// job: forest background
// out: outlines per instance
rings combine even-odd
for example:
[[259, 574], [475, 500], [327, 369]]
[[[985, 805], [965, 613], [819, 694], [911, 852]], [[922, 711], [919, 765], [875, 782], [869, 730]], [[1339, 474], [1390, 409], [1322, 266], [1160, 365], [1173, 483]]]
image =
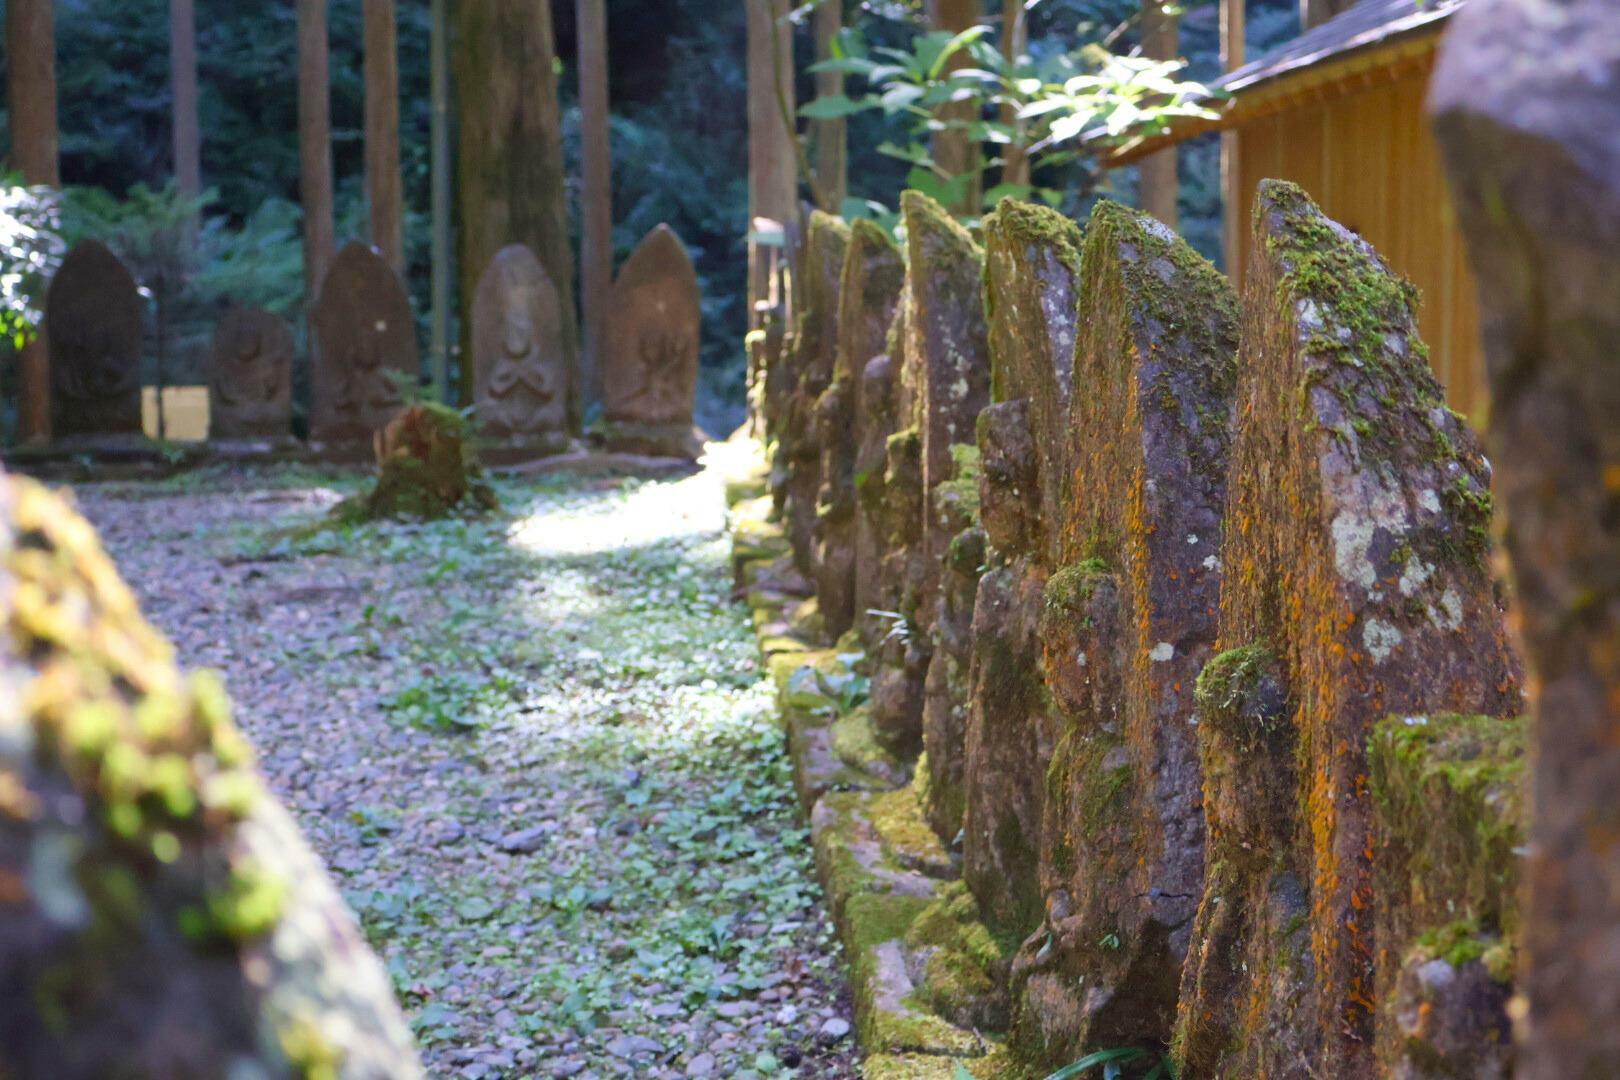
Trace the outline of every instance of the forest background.
[[[162, 381], [174, 385], [201, 382], [212, 324], [230, 300], [265, 306], [304, 326], [297, 133], [295, 5], [271, 0], [196, 0], [204, 202], [186, 207], [172, 187], [167, 0], [56, 0], [63, 231], [67, 240], [97, 235], [137, 265], [154, 236], [197, 213], [201, 222], [171, 314]], [[608, 7], [615, 264], [652, 226], [667, 221], [690, 246], [703, 287], [703, 350], [698, 421], [711, 435], [727, 433], [743, 416], [746, 317], [747, 149], [744, 5], [733, 0], [610, 0]], [[398, 9], [400, 132], [409, 284], [424, 344], [429, 310], [429, 15], [426, 0], [403, 0]], [[329, 12], [333, 146], [339, 241], [365, 236], [361, 1], [331, 0]], [[1140, 0], [1031, 0], [1026, 4], [1032, 57], [1053, 57], [1101, 44], [1120, 54], [1133, 51]], [[910, 165], [879, 150], [903, 122], [877, 109], [849, 116], [849, 194], [876, 212], [896, 205]], [[1219, 142], [1206, 136], [1185, 145], [1180, 156], [1180, 229], [1200, 251], [1220, 261]], [[580, 149], [573, 4], [552, 3], [570, 208], [577, 248]], [[1061, 210], [1079, 216], [1102, 194], [1133, 201], [1134, 169], [1100, 174], [1083, 156], [1034, 179], [1058, 195]], [[844, 17], [871, 44], [904, 48], [926, 27], [916, 0], [864, 0]], [[1184, 78], [1207, 83], [1219, 74], [1217, 8], [1207, 2], [1180, 10]], [[1297, 8], [1286, 0], [1250, 0], [1247, 53], [1254, 57], [1298, 32]], [[812, 63], [808, 5], [795, 13], [796, 71]], [[814, 99], [813, 75], [802, 74], [798, 101]], [[147, 383], [156, 382], [155, 358], [148, 356]], [[16, 394], [0, 384], [8, 414]], [[14, 418], [0, 414], [0, 430], [11, 431]], [[0, 141], [10, 145], [2, 116]]]

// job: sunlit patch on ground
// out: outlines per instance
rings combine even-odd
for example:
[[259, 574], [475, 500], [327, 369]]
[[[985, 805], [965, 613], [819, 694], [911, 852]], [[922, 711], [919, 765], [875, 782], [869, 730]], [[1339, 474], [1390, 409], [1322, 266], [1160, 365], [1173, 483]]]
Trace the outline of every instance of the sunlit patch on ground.
[[352, 487], [354, 479], [311, 475], [291, 490], [267, 478], [224, 473], [165, 487], [83, 489], [80, 497], [154, 620], [175, 638], [185, 662], [222, 669], [268, 775], [336, 874], [393, 976], [435, 1076], [855, 1076], [846, 1031], [835, 947], [814, 880], [806, 831], [796, 817], [782, 743], [742, 613], [730, 604], [718, 481], [704, 473], [672, 482], [502, 484], [507, 517], [290, 535], [286, 528], [316, 519], [326, 499], [303, 499], [296, 491]]

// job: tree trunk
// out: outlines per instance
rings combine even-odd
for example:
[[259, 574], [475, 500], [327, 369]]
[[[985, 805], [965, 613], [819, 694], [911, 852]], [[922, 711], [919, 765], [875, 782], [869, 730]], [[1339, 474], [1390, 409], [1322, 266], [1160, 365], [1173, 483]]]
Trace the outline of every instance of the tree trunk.
[[607, 316], [613, 277], [611, 144], [610, 140], [607, 36], [605, 0], [576, 0], [578, 69], [582, 138], [581, 302], [584, 324], [581, 364], [587, 401], [601, 400], [601, 350], [606, 334]]
[[402, 229], [403, 204], [399, 141], [399, 114], [395, 0], [363, 0], [365, 107], [365, 169], [371, 241], [385, 259], [402, 277], [406, 269]]
[[[1241, 190], [1239, 164], [1240, 136], [1235, 130], [1221, 132], [1220, 166], [1222, 198], [1223, 270], [1237, 287], [1241, 288], [1244, 267], [1240, 265], [1240, 253], [1242, 249], [1241, 208], [1248, 195]], [[1223, 73], [1230, 73], [1246, 63], [1246, 0], [1220, 0], [1219, 10], [1221, 65]]]
[[332, 160], [330, 132], [329, 71], [326, 0], [297, 0], [297, 28], [299, 75], [298, 95], [301, 196], [304, 218], [304, 245], [306, 316], [312, 315], [324, 274], [333, 257], [335, 245]]
[[1356, 0], [1300, 0], [1300, 19], [1302, 32], [1311, 29], [1332, 18], [1353, 6]]
[[451, 185], [448, 39], [449, 35], [448, 0], [430, 0], [430, 96], [431, 102], [430, 143], [432, 237], [431, 242], [431, 320], [430, 365], [436, 401], [448, 402], [449, 316], [451, 289]]
[[[847, 120], [841, 117], [814, 121], [812, 126], [815, 148], [815, 170], [821, 209], [831, 214], [839, 214], [847, 191]], [[817, 61], [831, 59], [833, 43], [843, 25], [843, 0], [822, 0], [813, 15], [815, 54]], [[845, 92], [845, 78], [842, 72], [823, 71], [816, 73], [815, 81], [817, 97], [841, 95]]]
[[[787, 22], [788, 0], [747, 0], [748, 34], [749, 215], [751, 232], [754, 219], [763, 218], [789, 225], [797, 215], [797, 163], [792, 123], [795, 107], [792, 77], [792, 30]], [[749, 244], [751, 325], [758, 326], [761, 320], [760, 304], [775, 301], [770, 284], [771, 269], [784, 253], [756, 244]]]
[[[1177, 172], [1178, 159], [1175, 147], [1168, 147], [1145, 158], [1139, 167], [1141, 207], [1172, 229], [1178, 228], [1177, 200], [1179, 188]], [[1179, 55], [1179, 18], [1164, 11], [1165, 0], [1143, 0], [1141, 15], [1141, 38], [1143, 55], [1150, 59], [1165, 60], [1173, 59]]]
[[460, 380], [464, 400], [471, 400], [473, 371], [467, 346], [471, 326], [470, 309], [478, 279], [500, 248], [512, 243], [525, 243], [535, 251], [558, 290], [570, 375], [568, 392], [570, 424], [577, 431], [581, 415], [581, 383], [574, 354], [578, 340], [555, 69], [555, 51], [549, 0], [461, 0], [453, 6], [455, 82], [460, 109], [458, 119], [461, 290], [463, 357]]
[[[1004, 104], [1001, 109], [1001, 122], [1020, 134], [1003, 149], [1002, 183], [1012, 185], [1028, 185], [1031, 181], [1030, 165], [1026, 149], [1022, 141], [1023, 125], [1018, 119], [1014, 105]], [[1027, 48], [1028, 36], [1028, 21], [1022, 0], [1003, 0], [1002, 51], [1009, 65], [1016, 64]]]
[[200, 164], [200, 131], [198, 115], [198, 78], [194, 0], [169, 0], [173, 160], [175, 180], [180, 192], [188, 198], [196, 198], [202, 191]]
[[[6, 10], [6, 28], [11, 145], [9, 166], [29, 185], [59, 186], [54, 17], [53, 0], [9, 0]], [[46, 442], [50, 436], [50, 400], [48, 350], [43, 330], [18, 356], [19, 440], [30, 443]]]
[[[965, 129], [951, 129], [936, 133], [933, 138], [932, 154], [936, 165], [949, 176], [971, 176], [962, 196], [949, 207], [957, 215], [975, 214], [980, 208], [982, 178], [980, 174], [981, 148]], [[982, 14], [980, 0], [925, 0], [930, 28], [958, 33], [977, 24]], [[967, 122], [976, 118], [976, 105], [970, 101], [942, 106], [935, 115], [942, 121]], [[971, 66], [973, 60], [964, 52], [959, 52], [948, 64], [949, 71]]]

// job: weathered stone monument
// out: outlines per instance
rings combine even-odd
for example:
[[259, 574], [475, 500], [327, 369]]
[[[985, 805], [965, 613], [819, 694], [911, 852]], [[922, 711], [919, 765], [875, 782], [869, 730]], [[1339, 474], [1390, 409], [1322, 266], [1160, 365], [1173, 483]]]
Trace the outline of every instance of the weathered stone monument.
[[817, 406], [833, 379], [838, 334], [839, 286], [850, 229], [840, 219], [818, 211], [812, 212], [802, 255], [802, 272], [795, 278], [797, 325], [793, 348], [786, 356], [786, 395], [777, 456], [784, 469], [781, 488], [784, 510], [796, 568], [810, 580], [818, 577], [815, 563], [821, 457], [817, 423]]
[[835, 639], [852, 626], [858, 613], [856, 590], [857, 538], [857, 457], [863, 441], [860, 424], [864, 375], [869, 362], [883, 353], [905, 276], [901, 255], [887, 233], [873, 222], [861, 220], [851, 225], [839, 287], [835, 364], [830, 384], [817, 403], [817, 439], [820, 449], [820, 489], [817, 501], [817, 534], [814, 567], [821, 612], [829, 635]]
[[1237, 304], [1224, 277], [1154, 217], [1105, 201], [1096, 207], [1086, 227], [1067, 451], [1075, 494], [1057, 520], [1059, 560], [1045, 586], [1040, 630], [1045, 678], [1057, 720], [1040, 844], [1046, 939], [1032, 935], [1014, 964], [1014, 988], [1022, 1005], [1017, 1033], [1041, 1064], [1063, 1064], [1093, 1046], [1162, 1044], [1173, 1026], [1181, 966], [1204, 872], [1202, 786], [1192, 714], [1194, 683], [1214, 644], [1231, 406], [1237, 361]]
[[539, 260], [526, 245], [514, 244], [499, 250], [479, 281], [472, 308], [472, 339], [477, 421], [483, 435], [496, 441], [518, 445], [538, 453], [556, 453], [567, 448], [567, 357], [557, 291]]
[[966, 815], [963, 836], [963, 873], [985, 918], [996, 930], [1022, 938], [1039, 924], [1044, 908], [1039, 872], [1045, 778], [1055, 743], [1055, 720], [1047, 706], [1040, 662], [1040, 624], [1050, 560], [1045, 555], [1065, 506], [1059, 494], [1068, 486], [1068, 407], [1073, 376], [1081, 233], [1077, 225], [1056, 211], [1006, 199], [983, 223], [986, 255], [985, 288], [994, 403], [981, 412], [978, 424], [981, 519], [988, 541], [987, 570], [979, 582], [973, 618], [969, 711], [963, 754]]
[[140, 366], [145, 315], [135, 280], [117, 256], [97, 240], [80, 241], [68, 254], [47, 288], [45, 311], [50, 361], [52, 436], [59, 442], [84, 443], [138, 439], [142, 435]]
[[655, 455], [695, 458], [700, 450], [693, 428], [700, 336], [700, 292], [696, 273], [685, 247], [668, 225], [658, 226], [644, 238], [621, 269], [614, 286], [607, 346], [603, 357], [604, 435], [608, 449]]
[[294, 338], [285, 319], [265, 310], [235, 305], [229, 309], [216, 328], [209, 362], [210, 437], [215, 440], [280, 440], [290, 437], [292, 364], [294, 357]]
[[[1223, 545], [1218, 656], [1199, 678], [1198, 735], [1205, 774], [1209, 869], [1188, 950], [1175, 1046], [1186, 1075], [1376, 1075], [1375, 1037], [1390, 1021], [1374, 1017], [1379, 984], [1394, 986], [1409, 959], [1420, 967], [1435, 957], [1408, 953], [1413, 941], [1379, 939], [1384, 902], [1375, 885], [1380, 857], [1367, 750], [1376, 724], [1391, 716], [1416, 726], [1445, 713], [1512, 718], [1520, 708], [1518, 682], [1489, 568], [1490, 474], [1471, 432], [1446, 406], [1415, 329], [1416, 294], [1363, 240], [1323, 216], [1299, 188], [1268, 180], [1257, 195], [1245, 301], [1235, 434]], [[1188, 581], [1191, 565], [1148, 579], [1154, 589]], [[1469, 922], [1468, 896], [1448, 895], [1455, 919]], [[1157, 530], [1161, 544], [1185, 543], [1180, 525]], [[1163, 486], [1140, 490], [1149, 508], [1167, 497]], [[1493, 936], [1501, 928], [1475, 922], [1460, 934]], [[1450, 954], [1460, 967], [1485, 949]], [[1156, 630], [1142, 642], [1159, 651]]]
[[1435, 74], [1430, 104], [1479, 287], [1487, 368], [1492, 392], [1490, 444], [1507, 525], [1506, 539], [1534, 703], [1532, 787], [1521, 988], [1525, 998], [1518, 1076], [1536, 1079], [1620, 1075], [1620, 853], [1613, 839], [1620, 769], [1620, 275], [1615, 266], [1620, 244], [1620, 9], [1605, 0], [1545, 4], [1511, 0], [1475, 0], [1453, 17]]
[[7, 584], [0, 610], [5, 627], [0, 673], [8, 689], [0, 706], [0, 1016], [7, 1074], [79, 1080], [107, 1077], [342, 1077], [409, 1080], [422, 1072], [384, 971], [293, 823], [264, 786], [217, 679], [178, 671], [169, 644], [146, 623], [86, 522], [55, 496], [31, 481], [0, 477], [0, 565]]
[[984, 254], [971, 235], [936, 202], [918, 192], [906, 192], [901, 200], [908, 245], [908, 362], [913, 372], [921, 465], [923, 519], [916, 594], [902, 609], [927, 638], [930, 654], [924, 682], [922, 729], [928, 764], [923, 803], [930, 823], [943, 837], [955, 836], [961, 826], [971, 624], [984, 540], [978, 525], [976, 420], [989, 401], [990, 361], [981, 280]]
[[397, 274], [373, 248], [351, 242], [341, 250], [326, 273], [313, 315], [311, 440], [320, 443], [370, 445], [373, 434], [384, 426], [399, 408], [400, 398], [396, 377], [418, 378], [419, 354], [409, 298]]

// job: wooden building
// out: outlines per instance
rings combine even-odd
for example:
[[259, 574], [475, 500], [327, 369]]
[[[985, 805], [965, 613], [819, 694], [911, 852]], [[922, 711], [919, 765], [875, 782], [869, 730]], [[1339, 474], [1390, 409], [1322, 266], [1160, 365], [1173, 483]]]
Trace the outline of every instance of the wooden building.
[[[1106, 156], [1108, 167], [1136, 162], [1179, 141], [1213, 130], [1222, 131], [1226, 264], [1234, 283], [1241, 282], [1247, 265], [1253, 197], [1260, 179], [1277, 177], [1298, 183], [1334, 218], [1364, 237], [1421, 290], [1421, 326], [1437, 376], [1446, 385], [1452, 407], [1482, 425], [1487, 408], [1475, 289], [1435, 143], [1423, 109], [1438, 42], [1449, 17], [1464, 0], [1363, 0], [1252, 63], [1243, 64], [1238, 48], [1228, 50], [1232, 70], [1214, 85], [1231, 96], [1215, 105], [1219, 119], [1179, 121], [1166, 135], [1126, 144]], [[1223, 0], [1223, 36], [1235, 44], [1242, 36], [1242, 0]]]

